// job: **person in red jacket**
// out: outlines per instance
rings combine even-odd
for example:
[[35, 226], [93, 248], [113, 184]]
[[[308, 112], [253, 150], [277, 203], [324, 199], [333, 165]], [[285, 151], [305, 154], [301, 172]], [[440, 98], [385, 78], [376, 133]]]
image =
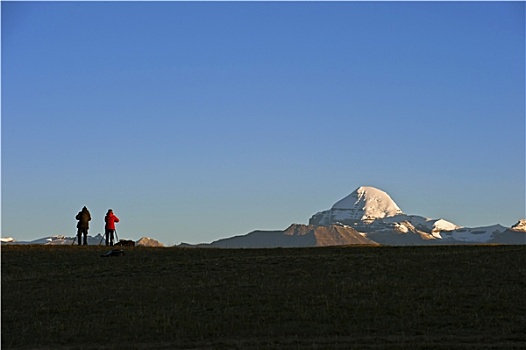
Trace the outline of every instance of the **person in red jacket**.
[[113, 214], [113, 210], [109, 209], [105, 217], [105, 231], [106, 245], [109, 246], [107, 245], [113, 246], [114, 237], [115, 229], [115, 223], [119, 223], [119, 218]]

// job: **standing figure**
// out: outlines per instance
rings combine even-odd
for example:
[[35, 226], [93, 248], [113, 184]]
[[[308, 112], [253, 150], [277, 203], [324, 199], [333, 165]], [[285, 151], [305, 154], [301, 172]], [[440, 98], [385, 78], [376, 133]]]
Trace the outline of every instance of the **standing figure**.
[[115, 223], [119, 223], [119, 217], [115, 216], [112, 209], [109, 209], [105, 217], [105, 231], [106, 245], [109, 246], [107, 245], [113, 246], [115, 227]]
[[76, 219], [78, 220], [77, 229], [78, 245], [81, 245], [81, 237], [83, 234], [83, 245], [87, 245], [87, 237], [89, 226], [89, 221], [91, 220], [91, 216], [86, 206], [84, 206], [80, 212], [76, 215]]

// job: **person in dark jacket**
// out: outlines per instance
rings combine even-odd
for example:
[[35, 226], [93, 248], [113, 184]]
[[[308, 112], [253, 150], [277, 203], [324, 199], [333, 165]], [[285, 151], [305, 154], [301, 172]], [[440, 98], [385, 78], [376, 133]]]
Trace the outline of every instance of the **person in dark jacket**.
[[84, 206], [80, 212], [76, 215], [76, 219], [78, 220], [77, 229], [78, 245], [81, 245], [81, 236], [83, 236], [83, 245], [87, 245], [87, 237], [89, 226], [89, 221], [91, 220], [91, 216], [86, 206]]
[[115, 229], [115, 223], [119, 223], [119, 217], [115, 216], [112, 209], [109, 209], [105, 217], [105, 231], [106, 245], [109, 246], [107, 245], [113, 246], [114, 237]]

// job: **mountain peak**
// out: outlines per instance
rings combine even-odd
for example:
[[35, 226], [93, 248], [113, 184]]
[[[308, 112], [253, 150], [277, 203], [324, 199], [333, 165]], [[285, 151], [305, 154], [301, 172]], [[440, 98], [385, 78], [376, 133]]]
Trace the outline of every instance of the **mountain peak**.
[[402, 211], [386, 192], [371, 186], [361, 186], [354, 191], [349, 195], [337, 202], [332, 207], [332, 209], [341, 210], [347, 210], [354, 211], [357, 220], [372, 219], [382, 218], [402, 214]]
[[354, 225], [358, 223], [370, 223], [376, 220], [403, 214], [402, 210], [398, 206], [387, 193], [377, 188], [370, 186], [361, 186], [345, 197], [334, 204], [331, 209], [316, 214], [310, 219], [309, 224], [314, 225], [328, 225], [336, 223], [340, 223]]
[[158, 241], [154, 239], [147, 237], [141, 237], [136, 243], [137, 246], [141, 246], [158, 247], [164, 247], [164, 245]]

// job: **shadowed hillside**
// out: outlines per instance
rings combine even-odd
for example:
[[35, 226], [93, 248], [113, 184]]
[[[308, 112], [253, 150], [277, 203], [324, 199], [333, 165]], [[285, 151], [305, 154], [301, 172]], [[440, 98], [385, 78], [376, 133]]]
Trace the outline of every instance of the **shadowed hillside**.
[[288, 247], [314, 247], [344, 245], [376, 245], [378, 244], [366, 238], [356, 230], [350, 227], [340, 225], [320, 226], [294, 224], [283, 231], [254, 231], [246, 235], [223, 239], [207, 244], [198, 245], [201, 247], [228, 248], [265, 248]]

